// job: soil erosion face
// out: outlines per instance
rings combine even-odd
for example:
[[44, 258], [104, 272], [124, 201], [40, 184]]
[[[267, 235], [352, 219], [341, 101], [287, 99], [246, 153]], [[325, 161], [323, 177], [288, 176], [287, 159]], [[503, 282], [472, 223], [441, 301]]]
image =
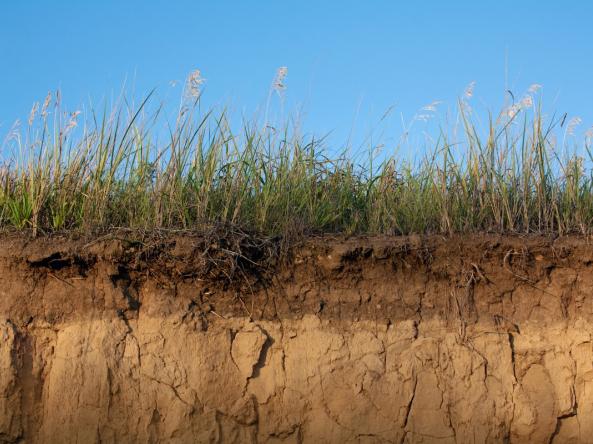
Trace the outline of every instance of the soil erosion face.
[[39, 239], [6, 236], [0, 240], [0, 442], [17, 443], [157, 442], [366, 443], [499, 443], [593, 443], [593, 249], [586, 238], [564, 238], [479, 236], [444, 238], [315, 238], [293, 249], [285, 262], [274, 261], [271, 245], [208, 239], [184, 234], [140, 242], [113, 236], [91, 240]]

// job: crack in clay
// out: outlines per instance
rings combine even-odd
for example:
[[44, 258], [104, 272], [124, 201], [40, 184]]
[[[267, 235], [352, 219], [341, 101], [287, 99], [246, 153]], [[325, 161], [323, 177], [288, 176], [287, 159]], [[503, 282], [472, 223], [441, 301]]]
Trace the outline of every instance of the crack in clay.
[[514, 342], [514, 338], [513, 333], [508, 332], [508, 343], [510, 348], [511, 356], [511, 361], [514, 380], [517, 381], [516, 368], [516, 359]]
[[553, 432], [550, 437], [548, 441], [548, 444], [552, 444], [557, 436], [559, 435], [562, 423], [564, 419], [577, 416], [576, 408], [575, 407], [575, 411], [568, 414], [557, 417], [555, 430]]
[[419, 379], [415, 378], [411, 397], [407, 405], [406, 409], [405, 418], [403, 426], [404, 433], [400, 444], [402, 444], [405, 440], [406, 435], [408, 432], [407, 428], [408, 426], [409, 419], [412, 409], [413, 404], [416, 394], [418, 380]]
[[257, 361], [253, 366], [252, 375], [248, 377], [249, 380], [257, 378], [260, 374], [261, 370], [265, 367], [267, 358], [268, 352], [273, 345], [274, 341], [267, 331], [259, 325], [257, 326], [266, 337], [265, 341], [261, 347]]
[[154, 377], [144, 373], [142, 373], [142, 376], [146, 378], [159, 384], [165, 385], [167, 387], [171, 389], [177, 399], [181, 402], [187, 406], [191, 407], [193, 410], [194, 406], [194, 405], [187, 401], [182, 398], [179, 393], [177, 389], [174, 385], [158, 379]]

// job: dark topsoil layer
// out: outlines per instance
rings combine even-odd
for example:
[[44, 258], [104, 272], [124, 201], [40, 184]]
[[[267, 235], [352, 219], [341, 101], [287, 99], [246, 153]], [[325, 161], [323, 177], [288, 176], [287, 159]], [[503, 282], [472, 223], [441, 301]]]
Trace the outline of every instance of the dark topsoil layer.
[[0, 315], [18, 325], [26, 326], [34, 320], [51, 323], [114, 316], [133, 319], [141, 312], [149, 316], [179, 316], [181, 321], [194, 322], [203, 328], [223, 317], [248, 316], [254, 319], [298, 318], [306, 314], [317, 314], [320, 318], [350, 320], [369, 319], [388, 323], [396, 320], [438, 318], [446, 320], [461, 319], [468, 324], [484, 321], [512, 329], [528, 319], [547, 323], [570, 318], [593, 318], [593, 247], [589, 239], [582, 237], [510, 236], [479, 234], [458, 236], [364, 237], [323, 236], [310, 238], [283, 249], [278, 239], [260, 239], [237, 233], [176, 233], [143, 235], [122, 231], [88, 239], [59, 236], [31, 238], [23, 234], [5, 234], [0, 237]]

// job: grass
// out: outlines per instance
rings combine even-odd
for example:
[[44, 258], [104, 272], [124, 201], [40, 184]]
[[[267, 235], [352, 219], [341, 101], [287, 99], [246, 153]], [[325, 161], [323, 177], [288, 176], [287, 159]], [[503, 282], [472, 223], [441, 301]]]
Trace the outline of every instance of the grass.
[[200, 112], [199, 97], [185, 102], [163, 139], [160, 125], [165, 121], [161, 106], [149, 112], [154, 99], [151, 94], [134, 109], [123, 100], [111, 110], [64, 117], [58, 101], [48, 97], [43, 107], [35, 106], [25, 128], [14, 128], [4, 142], [5, 161], [0, 165], [0, 229], [29, 230], [34, 234], [65, 230], [94, 231], [119, 227], [148, 229], [197, 229], [205, 224], [221, 223], [268, 235], [319, 233], [443, 233], [487, 231], [523, 233], [590, 233], [593, 228], [593, 172], [588, 144], [584, 143], [584, 158], [555, 141], [556, 134], [573, 132], [565, 118], [545, 120], [540, 105], [534, 105], [530, 98], [490, 119], [485, 131], [479, 131], [465, 97], [460, 99], [457, 113], [460, 131], [453, 141], [445, 127], [424, 157], [417, 161], [374, 155], [371, 146], [366, 160], [357, 163], [347, 150], [338, 155], [324, 147], [323, 139], [302, 136], [286, 122], [282, 130], [261, 127], [257, 121], [244, 122], [239, 132], [233, 132], [226, 111]]

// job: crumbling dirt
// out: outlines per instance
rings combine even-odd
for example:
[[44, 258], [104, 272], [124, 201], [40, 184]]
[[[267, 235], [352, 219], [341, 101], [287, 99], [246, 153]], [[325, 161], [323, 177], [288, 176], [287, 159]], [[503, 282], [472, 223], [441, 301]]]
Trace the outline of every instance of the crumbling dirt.
[[144, 239], [121, 233], [92, 239], [3, 237], [0, 241], [0, 442], [19, 443], [121, 442], [404, 443], [459, 443], [593, 443], [593, 245], [584, 237], [518, 237], [487, 235], [456, 237], [322, 237], [309, 239], [283, 253], [278, 240], [220, 239], [185, 233]]

